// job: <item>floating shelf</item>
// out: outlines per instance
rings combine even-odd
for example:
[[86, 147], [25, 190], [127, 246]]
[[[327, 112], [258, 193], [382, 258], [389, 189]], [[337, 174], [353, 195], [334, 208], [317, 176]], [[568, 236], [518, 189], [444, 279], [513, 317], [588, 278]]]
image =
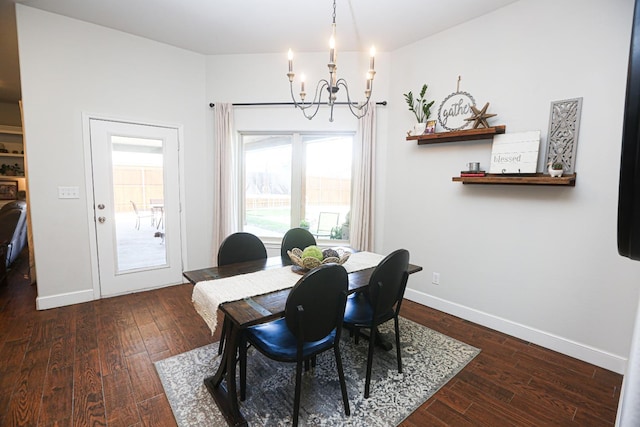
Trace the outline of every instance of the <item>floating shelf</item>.
[[487, 139], [492, 139], [495, 134], [504, 134], [506, 130], [506, 125], [500, 125], [494, 127], [464, 130], [426, 134], [414, 136], [408, 136], [406, 140], [417, 140], [418, 145], [453, 142], [458, 141], [478, 140]]
[[483, 177], [453, 177], [452, 181], [457, 182], [461, 182], [464, 184], [489, 184], [512, 185], [534, 185], [557, 186], [575, 186], [576, 174], [564, 175], [561, 177], [553, 177], [541, 173], [537, 173], [534, 175], [512, 175], [488, 174]]
[[5, 134], [22, 135], [23, 133], [22, 128], [20, 127], [14, 126], [0, 125], [0, 133]]

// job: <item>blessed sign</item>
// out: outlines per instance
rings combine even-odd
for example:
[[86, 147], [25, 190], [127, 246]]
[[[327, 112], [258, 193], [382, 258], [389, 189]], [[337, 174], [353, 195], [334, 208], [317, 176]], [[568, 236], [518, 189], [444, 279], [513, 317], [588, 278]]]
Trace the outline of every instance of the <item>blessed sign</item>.
[[475, 101], [469, 93], [460, 91], [451, 94], [444, 99], [439, 108], [438, 113], [438, 120], [443, 128], [451, 131], [464, 129], [471, 123], [465, 120], [473, 114], [471, 107], [475, 105]]
[[497, 174], [530, 173], [535, 173], [537, 169], [537, 163], [540, 140], [540, 131], [530, 131], [528, 132], [504, 134], [494, 136], [492, 148], [490, 168], [489, 173]]

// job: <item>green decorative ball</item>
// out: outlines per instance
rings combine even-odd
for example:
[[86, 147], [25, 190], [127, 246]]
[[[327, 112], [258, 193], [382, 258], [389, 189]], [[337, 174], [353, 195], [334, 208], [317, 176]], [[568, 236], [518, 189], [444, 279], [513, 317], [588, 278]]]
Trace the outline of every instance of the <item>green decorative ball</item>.
[[302, 257], [303, 259], [309, 257], [315, 258], [319, 261], [323, 261], [323, 254], [321, 250], [316, 246], [308, 246], [308, 247], [304, 249], [302, 253]]

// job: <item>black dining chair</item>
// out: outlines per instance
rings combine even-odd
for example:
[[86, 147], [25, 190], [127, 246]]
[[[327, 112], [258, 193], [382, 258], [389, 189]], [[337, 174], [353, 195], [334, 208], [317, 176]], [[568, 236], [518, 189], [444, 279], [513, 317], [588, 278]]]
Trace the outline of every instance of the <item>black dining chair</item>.
[[245, 400], [246, 388], [247, 341], [268, 358], [278, 361], [296, 363], [296, 377], [294, 401], [293, 425], [297, 427], [300, 407], [303, 362], [307, 362], [322, 352], [333, 349], [340, 383], [344, 407], [346, 415], [350, 415], [350, 410], [339, 345], [348, 286], [348, 275], [343, 266], [335, 264], [328, 264], [316, 268], [306, 273], [291, 290], [286, 302], [284, 317], [270, 322], [253, 326], [246, 329], [240, 344], [240, 390], [241, 400]]
[[[248, 261], [263, 259], [267, 259], [267, 251], [262, 241], [256, 236], [250, 233], [244, 232], [236, 232], [226, 237], [219, 247], [217, 261], [219, 266]], [[218, 354], [222, 354], [226, 338], [228, 326], [226, 320], [223, 323], [219, 345]]]
[[304, 249], [309, 246], [316, 245], [316, 241], [313, 235], [308, 230], [301, 228], [293, 228], [288, 230], [283, 237], [281, 245], [281, 256], [283, 265], [291, 265], [292, 263], [290, 258], [287, 252], [294, 248]]
[[217, 260], [219, 266], [242, 262], [267, 258], [267, 251], [262, 241], [256, 236], [250, 233], [244, 232], [236, 232], [226, 237], [219, 247]]
[[402, 374], [402, 365], [398, 317], [408, 278], [409, 251], [403, 249], [399, 249], [386, 256], [376, 267], [371, 276], [367, 290], [363, 292], [358, 292], [347, 298], [344, 320], [344, 326], [354, 332], [357, 345], [360, 329], [366, 328], [370, 330], [364, 398], [369, 398], [373, 357], [378, 325], [394, 319], [398, 372]]

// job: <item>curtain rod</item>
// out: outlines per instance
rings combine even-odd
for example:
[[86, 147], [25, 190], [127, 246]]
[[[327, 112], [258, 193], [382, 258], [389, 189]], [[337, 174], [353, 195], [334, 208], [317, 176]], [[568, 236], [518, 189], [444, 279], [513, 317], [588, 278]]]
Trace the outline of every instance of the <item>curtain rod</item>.
[[[295, 106], [294, 102], [264, 102], [262, 103], [233, 103], [232, 106]], [[387, 101], [375, 102], [376, 105], [387, 106]], [[348, 102], [335, 102], [334, 105], [348, 105]], [[215, 103], [210, 103], [209, 105], [210, 109], [215, 107]], [[329, 105], [325, 102], [319, 105]], [[351, 104], [356, 104], [355, 102]]]

